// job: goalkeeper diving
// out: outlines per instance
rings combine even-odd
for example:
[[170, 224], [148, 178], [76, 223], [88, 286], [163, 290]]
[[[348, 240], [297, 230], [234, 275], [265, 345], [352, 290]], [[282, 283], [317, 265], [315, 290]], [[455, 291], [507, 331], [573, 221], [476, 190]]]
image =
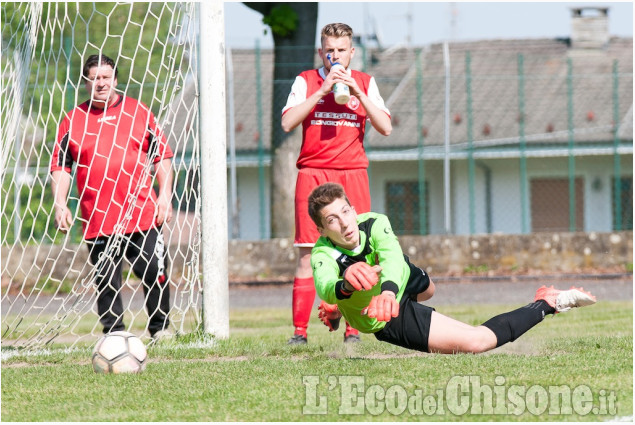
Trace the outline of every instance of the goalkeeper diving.
[[488, 351], [515, 340], [543, 320], [546, 315], [567, 311], [572, 308], [595, 304], [596, 298], [582, 288], [560, 290], [544, 286], [537, 289], [534, 301], [518, 309], [495, 316], [479, 326], [473, 326], [448, 317], [421, 303], [431, 298], [436, 287], [426, 272], [410, 263], [408, 257], [404, 255], [386, 215], [370, 212], [358, 215], [350, 204], [342, 186], [334, 183], [326, 183], [313, 190], [309, 197], [309, 215], [316, 225], [321, 236], [311, 252], [311, 263], [317, 294], [323, 300], [319, 307], [319, 317], [330, 330], [336, 329], [342, 316], [360, 332], [374, 334], [377, 339], [407, 348], [425, 352], [448, 353], [479, 353]]

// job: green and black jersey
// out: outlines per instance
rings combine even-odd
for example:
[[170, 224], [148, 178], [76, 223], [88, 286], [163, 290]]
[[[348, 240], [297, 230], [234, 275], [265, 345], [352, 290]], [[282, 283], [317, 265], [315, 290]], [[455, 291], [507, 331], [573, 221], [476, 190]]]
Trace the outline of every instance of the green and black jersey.
[[[410, 276], [410, 267], [405, 259], [397, 238], [393, 231], [386, 215], [369, 212], [358, 215], [357, 219], [360, 233], [360, 245], [352, 251], [336, 246], [327, 237], [320, 237], [313, 248], [311, 255], [311, 262], [316, 289], [320, 298], [329, 304], [338, 304], [339, 309], [350, 325], [364, 333], [373, 333], [382, 329], [387, 324], [361, 314], [362, 310], [368, 306], [373, 296], [378, 295], [383, 291], [389, 290], [395, 293], [397, 301], [401, 300]], [[379, 264], [382, 268], [379, 283], [370, 291], [355, 291], [350, 295], [341, 292], [343, 281], [343, 274], [347, 267], [362, 260], [372, 266]]]

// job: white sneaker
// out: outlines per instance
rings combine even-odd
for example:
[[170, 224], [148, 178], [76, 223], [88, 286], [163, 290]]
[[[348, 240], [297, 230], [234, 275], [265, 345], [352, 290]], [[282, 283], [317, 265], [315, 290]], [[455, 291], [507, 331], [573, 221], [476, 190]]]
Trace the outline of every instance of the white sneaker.
[[581, 287], [577, 288], [572, 286], [569, 290], [557, 290], [552, 286], [548, 288], [546, 286], [542, 286], [537, 291], [535, 297], [535, 301], [542, 300], [546, 301], [551, 306], [555, 308], [556, 312], [565, 312], [575, 307], [581, 307], [591, 305], [596, 302], [596, 297]]

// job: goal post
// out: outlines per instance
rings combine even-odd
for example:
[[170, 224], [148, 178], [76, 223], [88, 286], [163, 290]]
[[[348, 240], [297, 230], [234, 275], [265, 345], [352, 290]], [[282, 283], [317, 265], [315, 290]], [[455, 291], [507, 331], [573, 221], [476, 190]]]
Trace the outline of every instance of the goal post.
[[[74, 219], [69, 234], [56, 230], [49, 167], [59, 124], [70, 110], [89, 99], [82, 75], [82, 66], [89, 55], [101, 53], [113, 58], [119, 71], [117, 93], [141, 101], [152, 112], [174, 155], [171, 161], [174, 178], [171, 222], [163, 226], [171, 299], [169, 314], [171, 330], [177, 333], [204, 332], [220, 337], [228, 336], [227, 224], [224, 73], [224, 56], [209, 47], [225, 48], [222, 2], [207, 2], [149, 3], [79, 2], [57, 3], [29, 2], [2, 2], [2, 53], [0, 90], [1, 162], [0, 234], [2, 291], [2, 347], [40, 348], [60, 344], [66, 347], [93, 343], [103, 333], [96, 307], [95, 267], [90, 262], [82, 225], [88, 221], [80, 212], [81, 193], [77, 192], [77, 164], [71, 171], [71, 188], [66, 201]], [[142, 279], [124, 259], [122, 291], [125, 330], [148, 337], [148, 320]], [[144, 168], [156, 189], [158, 183], [150, 160]], [[113, 249], [104, 253], [106, 262], [116, 260], [116, 243]], [[140, 188], [131, 188], [132, 203]], [[210, 126], [209, 131], [202, 131], [201, 125]]]
[[200, 33], [200, 105], [201, 169], [201, 181], [212, 183], [201, 185], [202, 255], [203, 283], [203, 312], [205, 332], [219, 338], [227, 338], [229, 334], [228, 253], [227, 177], [226, 152], [225, 57], [224, 11], [222, 2], [218, 1], [204, 2], [200, 3], [201, 16]]

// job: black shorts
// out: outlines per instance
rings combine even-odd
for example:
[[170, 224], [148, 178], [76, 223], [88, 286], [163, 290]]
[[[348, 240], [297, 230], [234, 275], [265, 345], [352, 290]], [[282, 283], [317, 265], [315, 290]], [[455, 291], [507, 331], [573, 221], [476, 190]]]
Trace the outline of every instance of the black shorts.
[[434, 308], [420, 304], [416, 300], [417, 294], [425, 291], [429, 286], [430, 281], [428, 275], [424, 271], [409, 263], [406, 256], [406, 260], [410, 266], [411, 270], [411, 274], [400, 303], [399, 315], [387, 322], [385, 327], [374, 334], [377, 339], [389, 343], [410, 349], [428, 352], [428, 342], [432, 312]]

